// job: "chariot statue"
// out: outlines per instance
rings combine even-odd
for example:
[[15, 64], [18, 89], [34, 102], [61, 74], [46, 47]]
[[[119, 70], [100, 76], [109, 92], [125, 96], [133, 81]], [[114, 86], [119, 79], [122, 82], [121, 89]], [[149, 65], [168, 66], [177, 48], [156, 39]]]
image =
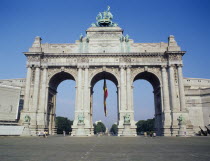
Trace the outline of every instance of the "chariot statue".
[[110, 7], [108, 6], [107, 10], [103, 12], [99, 12], [99, 13], [96, 18], [96, 20], [97, 22], [92, 24], [93, 27], [114, 27], [119, 25], [117, 24], [113, 22], [112, 23], [113, 16], [111, 12], [110, 11]]

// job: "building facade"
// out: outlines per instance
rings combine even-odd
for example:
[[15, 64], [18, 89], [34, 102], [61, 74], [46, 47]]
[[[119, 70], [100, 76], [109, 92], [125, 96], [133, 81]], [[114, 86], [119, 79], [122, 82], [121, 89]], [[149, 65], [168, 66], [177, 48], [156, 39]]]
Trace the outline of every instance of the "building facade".
[[[75, 115], [72, 134], [74, 136], [94, 136], [93, 129], [92, 113], [93, 89], [95, 84], [102, 79], [107, 79], [113, 82], [117, 86], [118, 118], [118, 136], [136, 136], [136, 122], [134, 119], [133, 96], [133, 82], [139, 79], [143, 79], [151, 83], [154, 89], [155, 119], [155, 128], [158, 135], [169, 136], [177, 136], [179, 129], [179, 123], [177, 119], [181, 116], [185, 119], [187, 135], [193, 135], [198, 132], [199, 126], [203, 127], [209, 125], [210, 121], [210, 79], [205, 79], [183, 78], [183, 74], [182, 70], [183, 64], [182, 58], [185, 53], [177, 44], [173, 35], [169, 36], [167, 43], [136, 43], [126, 35], [123, 34], [123, 30], [115, 23], [111, 21], [113, 17], [109, 9], [98, 14], [96, 23], [93, 23], [91, 27], [86, 30], [86, 36], [81, 35], [79, 39], [73, 44], [54, 44], [42, 43], [40, 37], [36, 37], [34, 42], [28, 52], [23, 52], [27, 58], [27, 76], [24, 82], [24, 105], [18, 123], [20, 125], [24, 124], [24, 119], [26, 115], [30, 117], [30, 126], [31, 134], [36, 135], [38, 131], [48, 130], [50, 134], [56, 134], [55, 118], [57, 86], [63, 81], [68, 79], [76, 81]], [[0, 81], [1, 85], [6, 82]]]

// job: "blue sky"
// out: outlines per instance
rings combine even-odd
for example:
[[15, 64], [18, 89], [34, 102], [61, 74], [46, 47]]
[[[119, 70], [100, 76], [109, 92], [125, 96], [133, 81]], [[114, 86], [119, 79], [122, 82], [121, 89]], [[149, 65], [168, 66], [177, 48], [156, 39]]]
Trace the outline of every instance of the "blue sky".
[[[107, 5], [111, 5], [111, 11], [115, 17], [113, 21], [118, 23], [120, 27], [124, 29], [124, 33], [129, 35], [136, 42], [167, 42], [168, 35], [174, 35], [176, 40], [183, 50], [187, 52], [184, 58], [184, 65], [183, 72], [185, 77], [206, 78], [210, 78], [210, 1], [208, 0], [129, 0], [78, 0], [74, 1], [70, 0], [61, 0], [57, 1], [51, 0], [0, 0], [0, 79], [21, 78], [25, 77], [26, 73], [25, 64], [26, 60], [22, 52], [27, 51], [34, 40], [34, 36], [41, 36], [44, 43], [74, 43], [81, 33], [85, 34], [85, 31], [95, 19], [98, 12], [106, 10]], [[134, 99], [137, 112], [142, 105], [142, 110], [137, 113], [137, 119], [146, 118], [146, 112], [149, 118], [154, 114], [154, 110], [152, 106], [151, 99], [153, 100], [151, 85], [147, 83], [138, 81], [135, 85], [136, 86]], [[61, 84], [58, 90], [63, 92], [58, 93], [58, 98], [62, 97], [64, 102], [68, 100], [66, 104], [59, 103], [58, 114], [60, 108], [60, 115], [69, 108], [61, 109], [72, 104], [73, 95], [69, 94], [69, 90], [73, 88], [74, 84], [69, 81]], [[116, 90], [112, 82], [108, 82], [109, 93], [115, 98], [114, 94]], [[95, 93], [99, 92], [102, 98], [102, 82], [98, 82], [95, 87]], [[116, 101], [110, 98], [110, 106], [116, 106]], [[94, 117], [103, 117], [99, 115], [104, 111], [96, 111]], [[148, 105], [143, 103], [145, 99], [140, 102], [138, 98], [147, 98]], [[95, 110], [102, 103], [95, 101]], [[114, 116], [108, 120], [115, 120]], [[70, 88], [65, 92], [66, 87]], [[58, 103], [63, 101], [58, 99]], [[148, 111], [141, 112], [143, 109]], [[111, 113], [117, 113], [113, 111]], [[144, 92], [145, 96], [142, 95]]]

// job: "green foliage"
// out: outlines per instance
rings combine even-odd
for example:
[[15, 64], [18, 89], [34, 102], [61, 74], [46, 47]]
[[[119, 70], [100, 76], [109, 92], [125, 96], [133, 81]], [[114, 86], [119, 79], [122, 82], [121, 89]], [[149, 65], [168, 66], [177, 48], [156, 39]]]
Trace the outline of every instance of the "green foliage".
[[94, 127], [94, 134], [96, 134], [102, 132], [106, 132], [106, 128], [104, 124], [102, 122], [98, 122], [96, 126], [95, 122], [93, 125]]
[[111, 133], [115, 135], [118, 133], [117, 125], [115, 124], [113, 124], [110, 130]]
[[65, 117], [61, 117], [59, 116], [57, 117], [56, 118], [56, 122], [57, 130], [57, 134], [63, 134], [63, 131], [66, 131], [66, 134], [70, 134], [68, 133], [72, 131], [71, 125], [74, 124], [72, 123], [74, 122]]
[[138, 136], [141, 132], [145, 132], [150, 133], [148, 132], [154, 131], [155, 119], [154, 118], [152, 119], [144, 120], [140, 120], [136, 123], [137, 127], [137, 130], [136, 128], [137, 132]]

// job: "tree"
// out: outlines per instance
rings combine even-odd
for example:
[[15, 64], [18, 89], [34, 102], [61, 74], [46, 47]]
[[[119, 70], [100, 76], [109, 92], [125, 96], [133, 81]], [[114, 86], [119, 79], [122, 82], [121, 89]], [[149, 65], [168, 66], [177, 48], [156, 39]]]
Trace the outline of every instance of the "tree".
[[65, 130], [66, 134], [69, 134], [72, 130], [71, 126], [73, 123], [74, 122], [65, 117], [58, 116], [57, 118], [56, 116], [56, 122], [57, 130], [57, 134], [63, 134], [63, 130], [64, 132]]
[[104, 124], [102, 122], [98, 122], [96, 125], [95, 123], [93, 124], [94, 128], [94, 134], [96, 134], [102, 132], [106, 132], [106, 128]]
[[115, 124], [113, 124], [110, 130], [111, 133], [115, 135], [118, 133], [117, 125]]
[[137, 132], [138, 136], [141, 132], [149, 132], [154, 131], [154, 129], [155, 119], [153, 118], [154, 119], [140, 120], [136, 123], [137, 127]]

